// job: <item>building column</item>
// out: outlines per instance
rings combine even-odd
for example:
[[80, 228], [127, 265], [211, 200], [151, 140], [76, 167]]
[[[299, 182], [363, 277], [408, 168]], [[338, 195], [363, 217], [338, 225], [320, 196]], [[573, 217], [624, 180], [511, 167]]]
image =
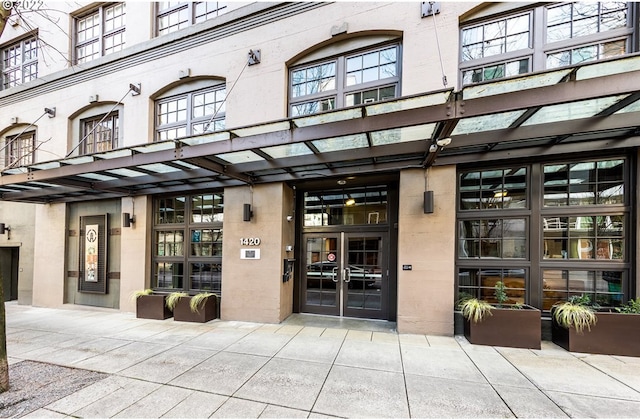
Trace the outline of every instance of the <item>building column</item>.
[[[455, 243], [455, 225], [456, 169], [454, 165], [444, 167], [433, 167], [427, 170], [415, 169], [402, 171], [400, 178], [400, 194], [398, 232], [398, 304], [397, 327], [400, 333], [414, 333], [452, 336], [454, 332]], [[434, 192], [434, 212], [429, 214], [424, 213], [424, 196], [425, 186]], [[411, 270], [404, 270], [402, 265], [411, 265]]]
[[67, 227], [67, 208], [65, 203], [38, 205], [35, 211], [34, 247], [33, 306], [58, 307], [64, 304], [64, 296], [66, 272], [66, 245], [68, 232]]
[[150, 196], [140, 196], [123, 198], [121, 204], [122, 214], [127, 213], [134, 217], [135, 222], [131, 223], [129, 227], [122, 227], [122, 218], [120, 224], [121, 228], [120, 283], [120, 311], [136, 312], [136, 303], [132, 296], [135, 291], [151, 288], [150, 244], [151, 238], [149, 232], [153, 230], [152, 200]]
[[[287, 216], [292, 216], [294, 207], [293, 191], [284, 183], [263, 185], [226, 188], [224, 192], [224, 209], [221, 319], [229, 320], [279, 323], [291, 314], [293, 301], [293, 279], [283, 283], [284, 259], [293, 258], [294, 251], [287, 251], [287, 246], [294, 246], [294, 221], [287, 221]], [[250, 204], [253, 214], [249, 222], [243, 220], [244, 204]]]

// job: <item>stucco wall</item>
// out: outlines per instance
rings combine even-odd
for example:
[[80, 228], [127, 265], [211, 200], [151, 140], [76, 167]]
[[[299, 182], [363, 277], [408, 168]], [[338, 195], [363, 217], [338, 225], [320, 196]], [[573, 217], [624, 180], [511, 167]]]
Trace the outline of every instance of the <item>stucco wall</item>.
[[[419, 169], [402, 171], [400, 179], [400, 195], [398, 233], [398, 308], [397, 324], [400, 333], [417, 333], [441, 335], [453, 335], [455, 231], [455, 212], [456, 170], [454, 166], [434, 167], [427, 171]], [[425, 188], [425, 175], [428, 189], [434, 191], [434, 213], [424, 214], [423, 199]], [[412, 265], [412, 270], [403, 270], [402, 265]]]
[[135, 312], [136, 308], [135, 302], [132, 298], [133, 293], [138, 290], [150, 288], [151, 275], [150, 256], [150, 227], [152, 223], [152, 202], [149, 196], [122, 198], [122, 212], [131, 214], [136, 218], [129, 228], [121, 228], [121, 249], [122, 253], [121, 262], [120, 293], [120, 311]]
[[33, 306], [57, 307], [62, 305], [64, 301], [64, 281], [66, 274], [65, 240], [67, 232], [66, 204], [57, 204], [39, 205], [35, 206], [36, 219], [35, 224], [35, 241], [38, 245], [34, 248]]

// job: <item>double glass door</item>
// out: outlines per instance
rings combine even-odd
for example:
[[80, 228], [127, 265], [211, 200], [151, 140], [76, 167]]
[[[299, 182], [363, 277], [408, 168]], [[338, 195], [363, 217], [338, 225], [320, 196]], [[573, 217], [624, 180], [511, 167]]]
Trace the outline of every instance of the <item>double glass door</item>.
[[304, 235], [304, 266], [302, 278], [302, 311], [311, 313], [351, 317], [386, 319], [389, 289], [387, 233], [373, 232], [360, 232], [354, 233], [341, 232], [337, 233], [310, 233]]

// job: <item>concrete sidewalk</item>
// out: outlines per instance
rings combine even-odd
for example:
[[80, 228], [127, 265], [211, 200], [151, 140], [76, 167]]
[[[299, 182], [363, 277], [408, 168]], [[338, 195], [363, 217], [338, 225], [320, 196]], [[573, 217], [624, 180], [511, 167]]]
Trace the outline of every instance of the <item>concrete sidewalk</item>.
[[33, 412], [28, 417], [315, 417], [640, 417], [640, 358], [606, 356], [569, 353], [549, 342], [544, 342], [542, 351], [470, 345], [464, 338], [398, 334], [389, 329], [389, 323], [340, 321], [297, 315], [280, 325], [219, 321], [203, 324], [137, 319], [133, 314], [87, 308], [46, 309], [7, 303], [7, 335], [10, 363], [31, 360], [107, 373], [108, 377]]

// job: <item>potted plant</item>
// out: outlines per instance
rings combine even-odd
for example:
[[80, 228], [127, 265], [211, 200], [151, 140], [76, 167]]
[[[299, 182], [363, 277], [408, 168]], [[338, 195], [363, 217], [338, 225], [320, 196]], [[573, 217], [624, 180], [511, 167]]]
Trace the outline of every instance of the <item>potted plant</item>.
[[154, 294], [152, 289], [147, 289], [143, 290], [139, 290], [133, 293], [132, 297], [136, 302], [136, 317], [149, 319], [164, 320], [172, 317], [172, 312], [167, 308], [165, 303], [166, 295], [158, 294]]
[[173, 312], [174, 320], [178, 321], [197, 322], [204, 323], [217, 318], [217, 302], [218, 296], [213, 293], [205, 292], [190, 296], [185, 292], [173, 292], [167, 298], [166, 305]]
[[602, 309], [592, 303], [587, 295], [571, 297], [568, 301], [554, 305], [551, 310], [552, 318], [552, 338], [553, 342], [569, 351], [599, 354], [630, 356], [640, 356], [640, 299], [631, 300], [626, 304], [613, 310]]
[[466, 299], [460, 302], [459, 306], [465, 319], [464, 328], [464, 335], [470, 343], [475, 344], [535, 349], [541, 349], [541, 321], [540, 310], [530, 306], [521, 304], [504, 304], [508, 300], [503, 282], [498, 281], [495, 286], [494, 294], [498, 303], [497, 305], [492, 305], [486, 301], [475, 298]]

